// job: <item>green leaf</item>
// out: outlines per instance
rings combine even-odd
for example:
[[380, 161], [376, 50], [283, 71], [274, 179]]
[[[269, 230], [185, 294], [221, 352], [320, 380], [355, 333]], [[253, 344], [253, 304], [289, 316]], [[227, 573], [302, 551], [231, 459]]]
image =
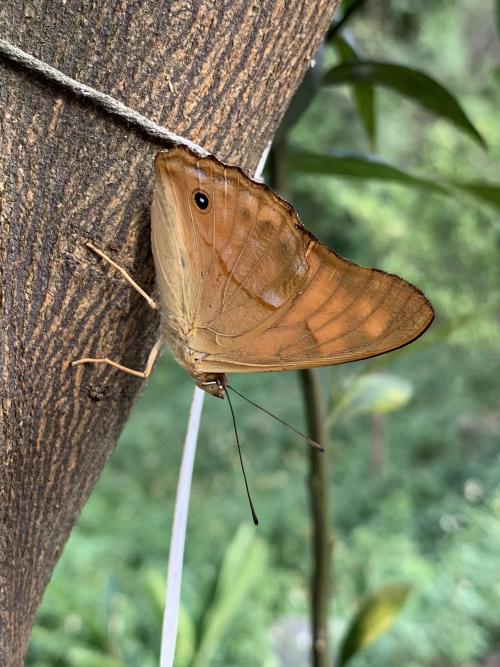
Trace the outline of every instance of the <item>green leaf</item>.
[[186, 608], [181, 605], [179, 611], [179, 620], [175, 656], [174, 667], [189, 667], [192, 662], [196, 640], [195, 639], [195, 629], [193, 621]]
[[[185, 607], [181, 604], [179, 610], [178, 629], [174, 663], [175, 667], [189, 667], [193, 657], [195, 642], [195, 631], [194, 624], [190, 615]], [[143, 589], [148, 594], [152, 606], [158, 618], [160, 626], [164, 610], [165, 602], [166, 578], [164, 574], [154, 567], [146, 567], [142, 573]]]
[[347, 38], [344, 35], [340, 34], [335, 37], [334, 45], [343, 63], [354, 62], [358, 62], [361, 60], [361, 56], [356, 49], [352, 41]]
[[324, 155], [303, 151], [295, 151], [290, 153], [290, 165], [292, 169], [304, 172], [353, 178], [386, 181], [427, 189], [443, 194], [450, 194], [446, 187], [433, 180], [415, 176], [399, 168], [377, 159], [366, 156], [339, 154]]
[[413, 392], [412, 384], [408, 380], [394, 374], [384, 373], [368, 373], [354, 377], [340, 397], [336, 401], [327, 421], [330, 426], [341, 417], [363, 414], [377, 414], [395, 411], [405, 406], [411, 399]]
[[432, 191], [450, 197], [456, 197], [459, 191], [471, 196], [480, 201], [500, 209], [500, 186], [493, 183], [448, 180], [444, 178], [438, 179], [432, 179], [414, 175], [382, 160], [366, 155], [351, 155], [336, 153], [328, 155], [322, 155], [305, 151], [291, 151], [289, 155], [290, 168], [299, 171], [308, 173], [376, 181], [386, 181]]
[[283, 117], [276, 133], [276, 139], [283, 137], [298, 121], [307, 109], [320, 89], [324, 72], [322, 52], [320, 51], [316, 54], [315, 65], [310, 67], [306, 72], [302, 81], [295, 93]]
[[343, 64], [330, 69], [325, 75], [324, 84], [337, 85], [357, 83], [365, 83], [387, 87], [406, 97], [411, 99], [438, 116], [445, 119], [467, 134], [484, 148], [486, 148], [486, 142], [467, 116], [455, 97], [442, 85], [422, 71], [396, 64], [372, 61], [362, 61]]
[[484, 182], [468, 182], [450, 181], [450, 185], [468, 193], [476, 198], [497, 208], [500, 208], [500, 186]]
[[334, 20], [331, 25], [325, 36], [325, 42], [329, 43], [336, 38], [340, 31], [344, 30], [347, 24], [351, 21], [353, 16], [362, 8], [366, 0], [345, 0], [342, 4], [342, 12], [341, 16], [338, 20]]
[[482, 202], [500, 209], [500, 186], [492, 183], [480, 182], [467, 182], [435, 178], [431, 179], [416, 176], [396, 166], [370, 156], [353, 155], [334, 153], [328, 155], [311, 153], [306, 151], [291, 151], [289, 155], [289, 163], [291, 168], [297, 171], [334, 176], [379, 181], [385, 181], [431, 191], [453, 197], [457, 196], [457, 191], [467, 194]]
[[358, 84], [353, 87], [353, 93], [359, 118], [362, 123], [369, 142], [370, 148], [374, 151], [376, 144], [376, 133], [375, 96], [376, 92], [373, 86], [366, 84]]
[[142, 573], [142, 580], [144, 592], [148, 595], [151, 603], [155, 611], [161, 619], [163, 613], [165, 602], [165, 596], [166, 580], [164, 574], [159, 572], [158, 568], [152, 567], [146, 567]]
[[67, 658], [68, 664], [72, 667], [127, 667], [126, 663], [122, 661], [90, 649], [76, 646], [69, 650]]
[[265, 572], [267, 550], [263, 541], [255, 537], [255, 532], [249, 525], [242, 525], [226, 551], [213, 595], [209, 601], [203, 616], [201, 633], [191, 667], [207, 667], [221, 639], [228, 628], [231, 619], [241, 606], [245, 597], [251, 589], [261, 579]]
[[353, 657], [363, 649], [370, 645], [392, 626], [403, 607], [411, 590], [411, 586], [407, 584], [393, 584], [384, 587], [366, 598], [353, 618], [341, 643], [337, 667], [343, 667]]
[[[375, 102], [375, 90], [372, 84], [366, 83], [356, 83], [352, 85], [352, 90], [357, 112], [366, 134], [372, 151], [376, 144], [376, 125]], [[339, 33], [334, 40], [334, 44], [343, 63], [354, 62], [360, 62], [361, 56], [357, 51], [353, 43], [348, 40], [345, 36]]]

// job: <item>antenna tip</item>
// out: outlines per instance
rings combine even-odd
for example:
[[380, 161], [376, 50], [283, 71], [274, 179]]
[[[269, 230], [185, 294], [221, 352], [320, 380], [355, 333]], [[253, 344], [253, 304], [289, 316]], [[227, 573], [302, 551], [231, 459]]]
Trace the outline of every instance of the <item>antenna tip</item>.
[[315, 441], [309, 438], [307, 438], [307, 442], [315, 449], [318, 451], [323, 452], [325, 451], [325, 448]]

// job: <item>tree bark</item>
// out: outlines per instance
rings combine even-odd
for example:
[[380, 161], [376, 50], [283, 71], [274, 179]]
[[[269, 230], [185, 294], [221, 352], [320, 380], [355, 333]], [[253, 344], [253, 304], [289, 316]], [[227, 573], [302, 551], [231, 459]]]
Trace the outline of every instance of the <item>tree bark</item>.
[[[152, 159], [160, 145], [96, 107], [0, 58], [0, 249], [2, 320], [0, 335], [1, 402], [0, 419], [0, 664], [5, 667], [22, 666], [29, 634], [37, 606], [70, 531], [116, 441], [142, 383], [134, 378], [105, 367], [69, 367], [68, 362], [83, 355], [108, 356], [134, 368], [143, 368], [159, 323], [138, 294], [82, 246], [90, 239], [126, 268], [151, 293], [154, 281], [149, 242], [149, 205], [152, 187]], [[199, 143], [225, 161], [253, 170], [330, 22], [338, 0], [271, 0], [255, 2], [246, 0], [119, 0], [98, 3], [94, 0], [27, 0], [5, 4], [0, 8], [0, 36], [74, 78], [111, 95], [160, 124]]]

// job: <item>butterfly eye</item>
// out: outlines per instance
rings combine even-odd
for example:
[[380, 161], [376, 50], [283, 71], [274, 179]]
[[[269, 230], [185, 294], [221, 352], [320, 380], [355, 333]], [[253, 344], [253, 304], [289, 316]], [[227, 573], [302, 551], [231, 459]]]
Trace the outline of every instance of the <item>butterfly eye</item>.
[[194, 195], [194, 200], [197, 206], [200, 210], [205, 210], [207, 209], [209, 204], [209, 200], [207, 195], [200, 191], [196, 191]]

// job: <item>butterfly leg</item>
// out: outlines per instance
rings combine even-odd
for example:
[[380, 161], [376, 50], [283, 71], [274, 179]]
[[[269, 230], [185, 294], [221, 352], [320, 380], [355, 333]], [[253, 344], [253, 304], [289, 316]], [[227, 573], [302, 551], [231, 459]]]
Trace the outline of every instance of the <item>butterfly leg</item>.
[[72, 366], [88, 363], [97, 364], [104, 364], [109, 365], [122, 371], [137, 377], [146, 378], [150, 375], [152, 369], [155, 361], [162, 347], [162, 338], [160, 337], [156, 342], [150, 352], [144, 371], [139, 371], [129, 368], [107, 358], [84, 358], [71, 362]]
[[117, 264], [97, 247], [90, 242], [86, 242], [86, 246], [98, 255], [121, 273], [125, 279], [147, 302], [150, 307], [155, 310], [159, 309], [158, 305], [132, 278], [125, 269]]

